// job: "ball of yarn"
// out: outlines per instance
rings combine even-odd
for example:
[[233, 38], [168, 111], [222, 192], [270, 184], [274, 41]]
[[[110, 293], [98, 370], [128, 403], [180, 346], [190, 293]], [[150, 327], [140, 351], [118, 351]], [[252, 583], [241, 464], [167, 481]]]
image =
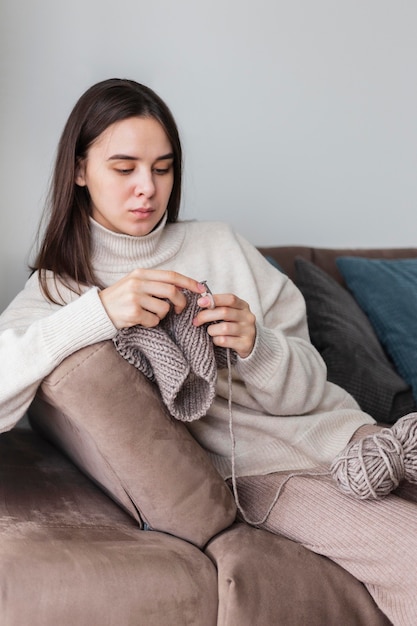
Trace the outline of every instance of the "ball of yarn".
[[393, 433], [401, 444], [403, 449], [404, 459], [404, 466], [405, 474], [404, 478], [408, 481], [413, 483], [417, 483], [417, 413], [410, 413], [399, 420], [391, 429]]
[[417, 413], [412, 413], [402, 418], [391, 428], [384, 428], [379, 432], [350, 443], [334, 460], [330, 469], [332, 475], [343, 492], [359, 499], [379, 499], [384, 497], [399, 486], [404, 479], [417, 484]]

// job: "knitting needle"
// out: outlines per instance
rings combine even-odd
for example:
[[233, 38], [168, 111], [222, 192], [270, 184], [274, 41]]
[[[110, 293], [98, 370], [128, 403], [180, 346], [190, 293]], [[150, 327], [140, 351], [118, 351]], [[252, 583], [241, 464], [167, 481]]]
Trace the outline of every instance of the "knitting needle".
[[215, 307], [214, 299], [211, 291], [207, 284], [207, 283], [206, 279], [202, 281], [198, 281], [205, 286], [206, 290], [206, 291], [201, 294], [200, 293], [200, 297], [208, 297], [210, 301], [210, 309], [214, 309]]

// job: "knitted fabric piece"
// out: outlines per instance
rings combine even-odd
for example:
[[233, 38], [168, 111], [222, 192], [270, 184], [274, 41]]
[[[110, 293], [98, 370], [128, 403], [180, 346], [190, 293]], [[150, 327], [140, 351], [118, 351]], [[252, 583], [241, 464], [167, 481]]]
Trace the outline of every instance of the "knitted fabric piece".
[[[207, 325], [197, 327], [193, 326], [192, 321], [200, 309], [196, 303], [200, 296], [184, 289], [187, 300], [187, 305], [181, 314], [176, 314], [172, 309], [164, 319], [155, 328], [146, 328], [139, 325], [119, 330], [113, 340], [115, 346], [120, 355], [133, 365], [149, 379], [158, 385], [162, 398], [171, 415], [180, 420], [188, 422], [204, 416], [214, 400], [217, 376], [217, 369], [228, 367], [226, 350], [215, 346], [207, 332]], [[236, 353], [231, 351], [231, 363], [236, 362]]]

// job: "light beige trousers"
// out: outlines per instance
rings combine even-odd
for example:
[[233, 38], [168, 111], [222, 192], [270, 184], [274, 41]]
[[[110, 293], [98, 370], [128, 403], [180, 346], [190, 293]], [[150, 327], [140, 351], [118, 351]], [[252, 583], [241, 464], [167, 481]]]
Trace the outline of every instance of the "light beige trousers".
[[[392, 494], [378, 501], [360, 501], [342, 493], [331, 477], [318, 477], [297, 475], [286, 482], [275, 505], [261, 527], [269, 531], [281, 534], [303, 545], [314, 552], [328, 557], [348, 571], [365, 585], [377, 604], [395, 626], [417, 626], [417, 485], [405, 485]], [[286, 478], [286, 474], [278, 473], [265, 476], [244, 477], [237, 480], [239, 500], [247, 516], [252, 519], [260, 519], [268, 509], [278, 490]]]

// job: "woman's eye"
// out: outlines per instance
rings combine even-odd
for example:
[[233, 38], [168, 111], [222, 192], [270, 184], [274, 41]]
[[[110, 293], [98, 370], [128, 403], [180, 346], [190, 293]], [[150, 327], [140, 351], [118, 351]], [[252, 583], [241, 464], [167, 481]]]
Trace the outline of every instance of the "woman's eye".
[[164, 168], [154, 168], [154, 170], [153, 170], [156, 175], [163, 175], [169, 173], [171, 169], [171, 165], [170, 167]]
[[125, 175], [130, 174], [133, 170], [133, 168], [119, 168], [115, 170], [122, 175]]

